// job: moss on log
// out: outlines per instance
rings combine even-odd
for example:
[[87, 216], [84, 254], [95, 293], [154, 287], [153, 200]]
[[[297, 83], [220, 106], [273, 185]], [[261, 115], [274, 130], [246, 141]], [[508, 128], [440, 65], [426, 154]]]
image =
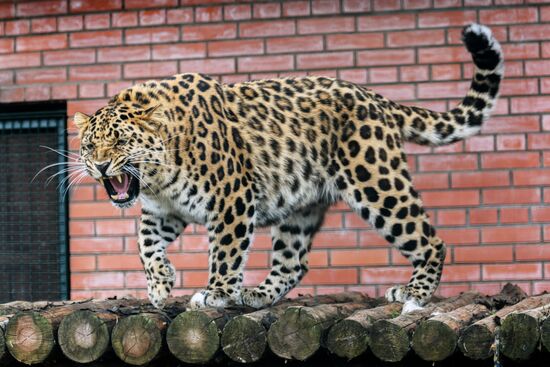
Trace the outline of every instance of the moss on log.
[[458, 345], [462, 353], [469, 358], [479, 360], [490, 358], [494, 353], [495, 332], [501, 320], [509, 314], [515, 311], [523, 311], [539, 307], [544, 305], [550, 303], [550, 293], [545, 295], [537, 296], [525, 299], [517, 304], [503, 308], [494, 314], [476, 322], [466, 328], [459, 339]]
[[11, 355], [19, 362], [30, 365], [44, 362], [51, 354], [55, 344], [53, 331], [51, 323], [42, 315], [36, 312], [28, 311], [16, 313], [9, 321], [6, 328], [5, 337], [6, 345]]
[[500, 334], [500, 351], [508, 358], [519, 361], [528, 359], [531, 354], [535, 352], [541, 338], [541, 331], [540, 327], [542, 320], [546, 319], [550, 314], [550, 306], [546, 305], [535, 309], [519, 312], [514, 312], [507, 315], [501, 325]]
[[419, 357], [427, 361], [441, 361], [449, 357], [455, 352], [458, 340], [461, 330], [470, 324], [489, 315], [490, 311], [485, 305], [479, 304], [470, 304], [454, 310], [448, 313], [440, 314], [432, 317], [427, 320], [420, 322], [415, 331], [412, 340], [412, 348]]
[[480, 296], [474, 292], [467, 292], [460, 295], [435, 304], [428, 304], [422, 309], [401, 315], [393, 319], [376, 321], [372, 327], [370, 347], [374, 355], [383, 361], [388, 362], [397, 362], [403, 359], [410, 349], [412, 335], [415, 330], [418, 323], [429, 317], [434, 312], [448, 312], [471, 303]]
[[342, 320], [330, 328], [326, 340], [326, 347], [333, 353], [344, 358], [351, 359], [360, 356], [368, 349], [370, 329], [376, 320], [392, 318], [399, 315], [403, 305], [399, 303], [392, 303], [371, 309], [356, 311], [350, 316]]
[[126, 363], [134, 365], [143, 365], [150, 362], [157, 357], [162, 346], [162, 335], [167, 325], [167, 321], [165, 317], [159, 314], [147, 313], [132, 315], [122, 319], [113, 327], [111, 338], [111, 344], [115, 353], [120, 359]]
[[283, 314], [287, 307], [294, 306], [304, 306], [311, 307], [322, 304], [330, 304], [352, 302], [361, 302], [369, 299], [366, 295], [356, 292], [345, 292], [337, 294], [316, 296], [314, 297], [309, 296], [305, 296], [290, 300], [284, 300], [269, 308], [237, 316], [228, 321], [223, 330], [221, 340], [221, 345], [224, 352], [228, 357], [234, 361], [242, 363], [251, 363], [257, 361], [261, 358], [265, 351], [267, 343], [267, 331], [274, 322]]

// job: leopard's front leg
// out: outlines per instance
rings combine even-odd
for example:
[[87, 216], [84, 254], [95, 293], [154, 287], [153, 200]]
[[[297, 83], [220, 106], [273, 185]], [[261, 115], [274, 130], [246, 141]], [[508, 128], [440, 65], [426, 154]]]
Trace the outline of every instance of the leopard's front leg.
[[243, 195], [243, 197], [221, 198], [216, 205], [223, 208], [220, 212], [211, 219], [207, 226], [209, 237], [209, 279], [207, 288], [194, 294], [189, 304], [192, 309], [207, 307], [224, 307], [241, 303], [241, 291], [243, 279], [243, 272], [254, 229], [254, 214], [255, 208], [249, 195]]
[[148, 295], [151, 302], [156, 308], [162, 308], [175, 282], [175, 269], [166, 257], [166, 249], [169, 244], [177, 238], [180, 233], [184, 230], [186, 223], [179, 219], [173, 216], [158, 216], [143, 209], [139, 228], [138, 243], [140, 256], [146, 275], [148, 287]]

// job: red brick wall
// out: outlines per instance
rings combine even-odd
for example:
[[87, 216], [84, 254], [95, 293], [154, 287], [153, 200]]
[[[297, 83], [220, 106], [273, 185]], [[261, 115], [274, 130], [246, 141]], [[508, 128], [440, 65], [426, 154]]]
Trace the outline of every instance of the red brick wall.
[[[268, 2], [260, 3], [198, 0], [55, 0], [38, 2], [0, 3], [0, 102], [67, 99], [69, 116], [78, 111], [92, 113], [117, 91], [145, 78], [158, 78], [179, 72], [203, 72], [212, 74], [227, 82], [292, 75], [323, 74], [367, 85], [393, 99], [441, 110], [451, 108], [465, 93], [473, 67], [459, 40], [461, 26], [475, 20], [490, 25], [503, 45], [506, 59], [506, 78], [494, 117], [484, 126], [482, 134], [467, 141], [436, 149], [407, 145], [416, 184], [442, 237], [450, 244], [441, 292], [449, 294], [470, 288], [493, 291], [508, 279], [518, 282], [530, 293], [550, 288], [550, 246], [543, 242], [550, 240], [550, 192], [544, 185], [550, 185], [550, 22], [550, 2], [531, 0], [367, 0]], [[108, 204], [103, 189], [86, 178], [70, 196], [70, 219], [71, 285], [73, 297], [131, 294], [144, 295], [145, 280], [136, 251], [136, 208], [121, 211]], [[312, 270], [299, 287], [300, 292], [328, 292], [356, 288], [380, 295], [389, 284], [407, 281], [412, 268], [343, 204], [332, 208], [321, 233], [317, 236], [311, 256]], [[176, 293], [187, 293], [206, 284], [207, 243], [202, 226], [190, 226], [183, 237], [169, 249], [178, 272]], [[270, 239], [266, 230], [257, 235], [248, 266], [246, 285], [255, 285], [266, 275], [269, 258]], [[68, 135], [72, 150], [79, 147], [72, 124]]]

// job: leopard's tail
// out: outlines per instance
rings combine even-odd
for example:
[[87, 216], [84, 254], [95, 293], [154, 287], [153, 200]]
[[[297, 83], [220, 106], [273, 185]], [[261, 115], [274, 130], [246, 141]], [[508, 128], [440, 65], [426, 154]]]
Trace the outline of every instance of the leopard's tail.
[[503, 56], [500, 44], [493, 36], [489, 28], [478, 24], [472, 24], [464, 28], [462, 38], [467, 50], [471, 53], [475, 67], [474, 76], [466, 96], [458, 106], [450, 111], [443, 113], [436, 112], [421, 108], [401, 106], [396, 104], [393, 108], [393, 117], [400, 126], [405, 140], [424, 145], [438, 146], [452, 143], [476, 134], [480, 131], [482, 123], [488, 119], [497, 99], [500, 82], [503, 76]]

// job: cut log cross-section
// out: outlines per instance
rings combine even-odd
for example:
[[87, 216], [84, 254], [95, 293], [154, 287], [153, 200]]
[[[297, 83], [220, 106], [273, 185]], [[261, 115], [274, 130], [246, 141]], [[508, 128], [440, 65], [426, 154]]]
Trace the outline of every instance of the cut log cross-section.
[[401, 315], [393, 319], [376, 321], [372, 327], [370, 347], [374, 355], [383, 361], [388, 362], [397, 362], [403, 359], [410, 349], [412, 335], [418, 323], [426, 319], [434, 312], [448, 312], [471, 303], [480, 296], [477, 292], [466, 292], [458, 296], [433, 304], [429, 304], [422, 309]]
[[5, 336], [7, 348], [12, 356], [18, 361], [22, 363], [31, 365], [43, 362], [51, 355], [55, 344], [52, 324], [43, 316], [36, 312], [27, 311], [23, 312], [19, 312], [9, 319], [6, 329]]
[[537, 308], [550, 303], [550, 293], [542, 295], [528, 298], [514, 305], [502, 309], [494, 314], [476, 322], [465, 329], [459, 340], [458, 345], [462, 353], [466, 356], [472, 359], [479, 360], [490, 358], [494, 353], [493, 345], [495, 341], [495, 332], [501, 320], [513, 312], [518, 312], [527, 310]]
[[221, 339], [222, 348], [225, 354], [231, 359], [237, 362], [244, 363], [251, 363], [259, 360], [264, 353], [267, 343], [267, 331], [274, 322], [277, 321], [287, 308], [291, 306], [298, 306], [311, 307], [322, 304], [330, 304], [356, 302], [361, 302], [367, 299], [364, 295], [357, 292], [344, 292], [331, 295], [322, 295], [314, 297], [309, 296], [305, 296], [290, 300], [281, 302], [269, 308], [237, 316], [231, 319], [224, 327]]

